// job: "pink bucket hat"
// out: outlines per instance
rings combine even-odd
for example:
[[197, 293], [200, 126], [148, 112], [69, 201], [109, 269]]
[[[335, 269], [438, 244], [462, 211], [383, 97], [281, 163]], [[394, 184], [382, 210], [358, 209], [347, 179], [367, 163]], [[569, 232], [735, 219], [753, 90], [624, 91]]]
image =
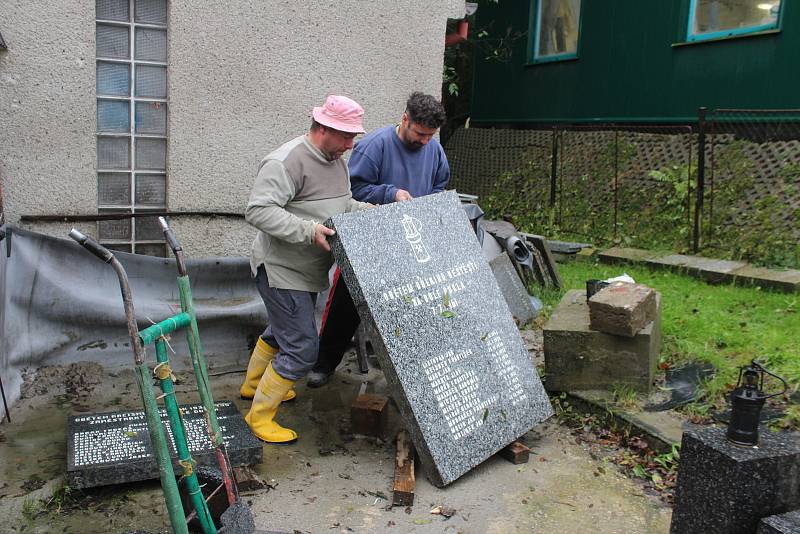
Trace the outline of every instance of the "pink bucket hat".
[[355, 101], [346, 97], [337, 95], [329, 95], [326, 99], [322, 107], [314, 107], [312, 113], [314, 120], [323, 125], [341, 131], [351, 133], [365, 133], [362, 123], [362, 119], [364, 111], [362, 107]]

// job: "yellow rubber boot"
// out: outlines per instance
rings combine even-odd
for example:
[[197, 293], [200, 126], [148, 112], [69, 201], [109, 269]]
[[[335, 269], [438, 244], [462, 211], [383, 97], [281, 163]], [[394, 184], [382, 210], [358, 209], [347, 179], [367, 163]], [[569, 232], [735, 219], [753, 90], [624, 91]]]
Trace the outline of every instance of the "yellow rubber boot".
[[[259, 336], [258, 341], [252, 352], [249, 362], [245, 379], [240, 389], [240, 394], [243, 399], [253, 399], [260, 380], [266, 368], [275, 357], [279, 349], [271, 346], [267, 343]], [[286, 394], [283, 401], [289, 401], [295, 398], [297, 393], [291, 388]]]
[[245, 420], [257, 437], [264, 441], [274, 443], [282, 443], [296, 440], [298, 436], [295, 431], [282, 427], [273, 420], [280, 404], [285, 395], [294, 386], [294, 381], [283, 378], [274, 371], [270, 362], [267, 367], [258, 385], [250, 411], [245, 415]]

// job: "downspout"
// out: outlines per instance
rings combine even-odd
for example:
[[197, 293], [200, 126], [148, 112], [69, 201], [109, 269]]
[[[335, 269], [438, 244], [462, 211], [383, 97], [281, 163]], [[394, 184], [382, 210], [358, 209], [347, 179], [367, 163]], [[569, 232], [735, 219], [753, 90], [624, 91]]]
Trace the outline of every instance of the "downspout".
[[468, 22], [466, 18], [465, 18], [458, 21], [456, 32], [446, 35], [445, 42], [445, 47], [453, 46], [462, 42], [466, 40], [468, 35]]

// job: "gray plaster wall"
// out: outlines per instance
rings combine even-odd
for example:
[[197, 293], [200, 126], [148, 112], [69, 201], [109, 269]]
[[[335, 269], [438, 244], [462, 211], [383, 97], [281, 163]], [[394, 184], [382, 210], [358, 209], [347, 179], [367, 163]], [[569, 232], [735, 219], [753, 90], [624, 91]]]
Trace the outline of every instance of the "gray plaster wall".
[[[22, 214], [45, 214], [54, 213], [85, 214], [96, 213], [97, 191], [95, 167], [95, 30], [93, 1], [12, 0], [2, 2], [0, 9], [0, 30], [9, 49], [0, 51], [0, 178], [7, 221], [16, 223]], [[54, 230], [59, 226], [43, 225], [41, 231]]]
[[[463, 0], [429, 2], [341, 0], [337, 1], [255, 0], [172, 0], [169, 7], [169, 99], [168, 210], [243, 213], [259, 160], [272, 148], [308, 130], [311, 109], [331, 93], [346, 94], [365, 107], [365, 124], [368, 130], [399, 120], [407, 95], [417, 89], [439, 96], [447, 18], [463, 17]], [[96, 213], [94, 1], [13, 0], [4, 4], [0, 26], [10, 49], [0, 52], [0, 176], [3, 181], [7, 221], [16, 223], [23, 214]], [[190, 257], [247, 254], [254, 232], [239, 217], [174, 217], [172, 223]], [[32, 224], [26, 227], [46, 233], [62, 226]], [[94, 223], [82, 223], [87, 233], [93, 233]]]

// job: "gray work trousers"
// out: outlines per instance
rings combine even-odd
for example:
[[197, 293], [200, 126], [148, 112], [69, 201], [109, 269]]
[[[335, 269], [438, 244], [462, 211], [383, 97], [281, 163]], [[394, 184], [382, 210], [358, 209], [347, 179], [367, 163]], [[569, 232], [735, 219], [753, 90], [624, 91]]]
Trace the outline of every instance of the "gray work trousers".
[[257, 270], [256, 285], [266, 307], [269, 323], [261, 338], [272, 347], [278, 347], [279, 351], [272, 363], [273, 370], [283, 378], [296, 381], [302, 378], [312, 369], [318, 357], [319, 339], [314, 312], [317, 293], [269, 287], [267, 275], [264, 266], [260, 265]]

